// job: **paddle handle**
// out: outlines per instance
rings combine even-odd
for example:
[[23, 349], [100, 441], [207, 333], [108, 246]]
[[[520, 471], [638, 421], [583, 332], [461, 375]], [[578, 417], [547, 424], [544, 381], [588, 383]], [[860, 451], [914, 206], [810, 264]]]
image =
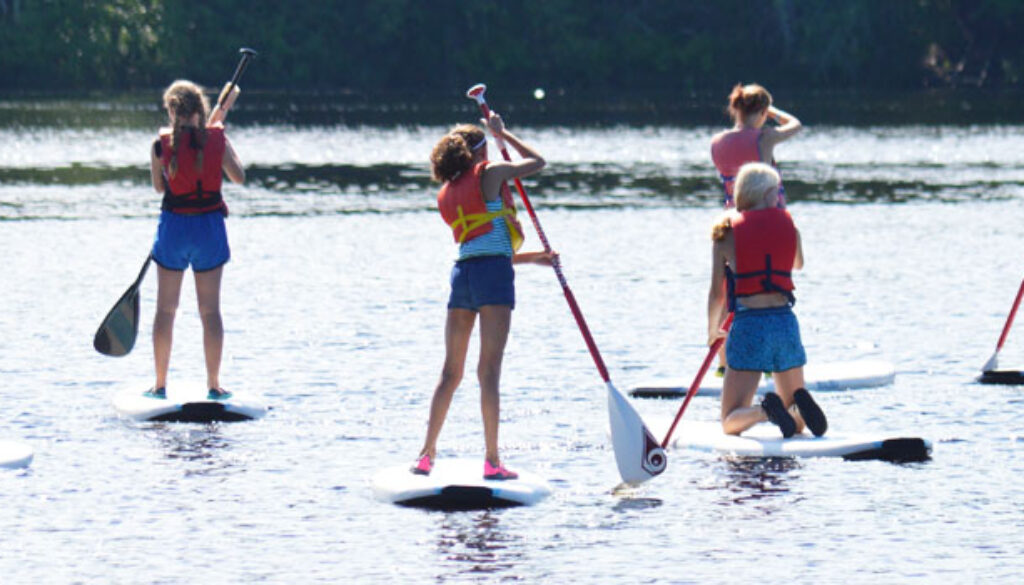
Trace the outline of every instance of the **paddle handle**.
[[[607, 384], [611, 383], [608, 371], [577, 302], [566, 280], [561, 268], [559, 259], [555, 256], [552, 260], [552, 265], [572, 314], [581, 332], [587, 347], [603, 381]], [[521, 199], [529, 215], [545, 251], [551, 253], [552, 249], [526, 192], [519, 178], [515, 178], [514, 183]], [[491, 111], [485, 100], [484, 95], [486, 88], [482, 83], [467, 90], [467, 97], [476, 101], [485, 120], [489, 119]], [[501, 135], [492, 132], [504, 159], [511, 162], [511, 158]], [[506, 183], [503, 188], [508, 188]]]
[[[683, 403], [677, 413], [661, 445], [663, 449], [667, 447], [674, 431], [692, 398], [696, 395], [698, 389], [712, 361], [726, 339], [723, 337], [715, 340], [709, 348], [708, 352], [697, 374], [689, 388]], [[722, 326], [723, 331], [728, 332], [733, 319], [733, 315], [731, 312], [726, 319]]]
[[[258, 54], [254, 49], [242, 47], [239, 51], [242, 55], [233, 75], [224, 91], [219, 95], [218, 100], [213, 112], [212, 111], [209, 120], [212, 121], [216, 112], [222, 110], [226, 101], [234, 90], [247, 67], [250, 60]], [[224, 116], [227, 116], [225, 111]]]
[[1001, 349], [1005, 342], [1022, 299], [1024, 296], [1024, 279], [1022, 281], [1011, 309], [1003, 328], [996, 347], [997, 352]]

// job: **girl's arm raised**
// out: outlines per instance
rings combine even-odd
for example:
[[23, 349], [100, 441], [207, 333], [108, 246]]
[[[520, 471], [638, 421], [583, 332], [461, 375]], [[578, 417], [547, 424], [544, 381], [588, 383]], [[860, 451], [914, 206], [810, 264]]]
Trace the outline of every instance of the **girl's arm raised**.
[[522, 158], [513, 162], [498, 161], [489, 164], [484, 176], [483, 185], [485, 196], [489, 199], [496, 198], [500, 185], [506, 181], [531, 175], [541, 170], [547, 163], [540, 154], [506, 129], [500, 116], [492, 111], [489, 119], [484, 121], [494, 134], [500, 136], [514, 148]]
[[235, 183], [240, 184], [244, 183], [245, 179], [245, 172], [239, 157], [234, 150], [229, 140], [225, 136], [225, 151], [222, 164], [222, 168], [230, 180]]
[[802, 123], [793, 115], [772, 106], [768, 107], [768, 117], [776, 122], [779, 125], [775, 127], [766, 127], [765, 138], [769, 143], [769, 146], [773, 146], [792, 137], [802, 129]]
[[224, 96], [230, 83], [228, 83], [222, 90], [216, 105], [211, 113], [207, 122], [207, 126], [214, 126], [223, 124], [228, 112], [232, 107], [241, 91], [236, 84], [230, 95]]

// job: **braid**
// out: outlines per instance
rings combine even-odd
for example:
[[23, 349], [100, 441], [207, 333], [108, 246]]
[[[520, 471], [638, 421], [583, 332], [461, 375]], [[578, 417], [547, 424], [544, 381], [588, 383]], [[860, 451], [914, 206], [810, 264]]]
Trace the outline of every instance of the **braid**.
[[171, 155], [169, 167], [169, 173], [171, 177], [175, 177], [178, 167], [178, 159], [177, 161], [178, 152], [177, 148], [180, 141], [180, 135], [182, 128], [182, 123], [180, 118], [175, 118], [174, 125], [170, 138], [170, 145]]
[[[163, 97], [165, 107], [173, 114], [174, 124], [170, 138], [171, 158], [169, 169], [172, 177], [176, 172], [178, 167], [177, 155], [182, 136], [182, 130], [189, 125], [189, 147], [197, 150], [196, 169], [201, 171], [203, 164], [203, 152], [207, 139], [205, 121], [208, 117], [209, 105], [206, 97], [199, 86], [191, 82], [179, 79], [170, 85], [165, 92]], [[194, 116], [198, 117], [199, 121], [198, 128], [188, 124]]]

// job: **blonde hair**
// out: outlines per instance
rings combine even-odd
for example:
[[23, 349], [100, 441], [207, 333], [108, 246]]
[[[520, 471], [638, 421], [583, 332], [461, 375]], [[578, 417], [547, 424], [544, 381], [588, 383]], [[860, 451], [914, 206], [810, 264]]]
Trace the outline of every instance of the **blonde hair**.
[[473, 151], [480, 147], [485, 139], [484, 131], [475, 125], [463, 124], [456, 127], [438, 141], [433, 149], [430, 157], [432, 174], [434, 180], [441, 183], [449, 181], [472, 166], [473, 156]]
[[[183, 80], [177, 80], [166, 89], [163, 95], [163, 102], [166, 109], [173, 114], [174, 120], [170, 140], [171, 158], [169, 168], [170, 175], [175, 176], [177, 169], [178, 147], [181, 143], [183, 133], [188, 132], [188, 146], [198, 151], [195, 163], [196, 170], [201, 170], [203, 166], [203, 150], [207, 137], [205, 124], [210, 108], [208, 100], [201, 87], [191, 81]], [[189, 125], [191, 118], [198, 113], [199, 127]]]
[[742, 211], [748, 210], [758, 206], [764, 201], [766, 195], [773, 190], [777, 191], [780, 183], [780, 177], [777, 171], [769, 165], [757, 162], [744, 164], [740, 169], [734, 185], [734, 193], [737, 210]]

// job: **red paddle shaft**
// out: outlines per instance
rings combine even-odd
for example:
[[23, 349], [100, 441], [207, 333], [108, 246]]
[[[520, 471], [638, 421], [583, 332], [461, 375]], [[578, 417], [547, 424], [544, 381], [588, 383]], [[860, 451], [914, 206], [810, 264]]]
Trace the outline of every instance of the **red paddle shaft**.
[[[560, 262], [556, 256], [551, 263], [561, 286], [566, 299], [595, 364], [604, 382], [610, 385], [610, 378], [609, 374], [576, 300], [568, 285], [560, 266]], [[514, 183], [541, 241], [545, 251], [550, 253], [552, 249], [548, 241], [521, 181], [515, 177]], [[467, 90], [467, 97], [476, 101], [485, 120], [490, 118], [490, 110], [484, 98], [486, 86], [481, 83]], [[504, 159], [511, 162], [511, 159], [503, 139], [499, 134], [494, 135]]]
[[996, 347], [997, 353], [1001, 348], [1005, 341], [1014, 319], [1019, 306], [1024, 295], [1024, 281], [1022, 281], [1011, 310], [1009, 314], [1006, 322], [1002, 331]]
[[[688, 390], [687, 394], [664, 439], [661, 444], [662, 449], [667, 448], [671, 437], [678, 423], [681, 419], [689, 403], [697, 391], [714, 357], [724, 342], [726, 338], [719, 338], [710, 346], [707, 354], [696, 376]], [[733, 315], [731, 312], [722, 326], [722, 330], [728, 332], [732, 322]]]

